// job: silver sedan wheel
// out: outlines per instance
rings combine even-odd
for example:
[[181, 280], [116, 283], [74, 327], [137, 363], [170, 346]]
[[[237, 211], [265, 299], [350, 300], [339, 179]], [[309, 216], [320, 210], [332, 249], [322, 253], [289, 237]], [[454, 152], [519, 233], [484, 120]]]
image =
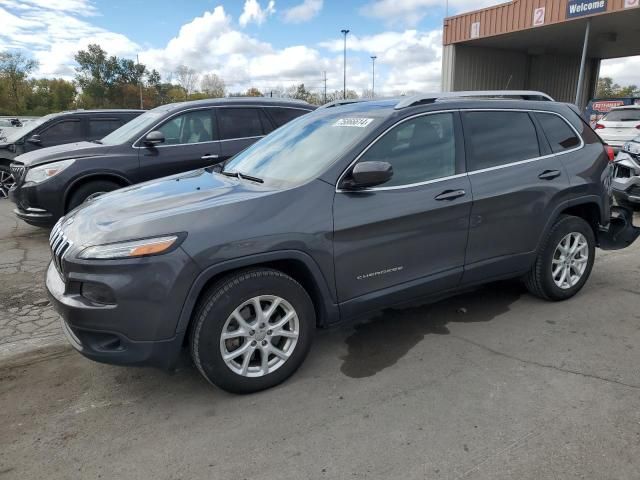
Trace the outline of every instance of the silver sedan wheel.
[[262, 295], [250, 299], [238, 306], [227, 319], [223, 327], [220, 342], [220, 348], [223, 360], [234, 373], [248, 377], [261, 377], [273, 372], [282, 366], [291, 356], [296, 346], [300, 331], [299, 320], [296, 312], [289, 302], [280, 297], [272, 295]]
[[552, 261], [552, 275], [555, 284], [562, 289], [568, 289], [573, 287], [579, 282], [587, 268], [589, 257], [589, 247], [587, 239], [583, 234], [577, 232], [573, 232], [568, 234], [560, 241], [555, 250]]
[[15, 184], [15, 179], [11, 173], [0, 169], [0, 198], [7, 198], [9, 189]]

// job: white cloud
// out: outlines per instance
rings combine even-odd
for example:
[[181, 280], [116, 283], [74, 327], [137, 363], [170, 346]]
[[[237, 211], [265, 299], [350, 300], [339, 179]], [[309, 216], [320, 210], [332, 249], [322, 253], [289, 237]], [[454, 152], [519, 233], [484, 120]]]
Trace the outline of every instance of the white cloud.
[[640, 56], [630, 57], [606, 60], [602, 61], [600, 72], [600, 77], [611, 77], [614, 81], [622, 86], [626, 86], [633, 85], [640, 86], [640, 75], [637, 73], [640, 72]]
[[323, 5], [323, 0], [304, 0], [303, 2], [285, 11], [283, 18], [286, 23], [301, 23], [309, 21], [321, 12]]
[[239, 24], [244, 27], [252, 22], [260, 25], [265, 21], [267, 17], [275, 13], [275, 0], [269, 0], [267, 6], [264, 10], [258, 1], [259, 0], [245, 0], [243, 11], [239, 18]]
[[[374, 0], [360, 8], [360, 13], [363, 15], [380, 19], [389, 24], [395, 24], [397, 23], [409, 26], [415, 26], [426, 16], [438, 8], [438, 16], [445, 7], [445, 0]], [[490, 6], [500, 3], [506, 3], [506, 0], [498, 1], [500, 0], [449, 0], [449, 14]]]

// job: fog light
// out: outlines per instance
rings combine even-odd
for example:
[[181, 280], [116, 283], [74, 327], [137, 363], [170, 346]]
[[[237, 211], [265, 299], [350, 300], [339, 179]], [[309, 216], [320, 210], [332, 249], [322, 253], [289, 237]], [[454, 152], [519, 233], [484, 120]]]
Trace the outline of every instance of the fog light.
[[111, 289], [105, 285], [91, 282], [83, 282], [81, 288], [81, 295], [88, 300], [94, 303], [104, 304], [106, 305], [115, 304], [115, 297]]

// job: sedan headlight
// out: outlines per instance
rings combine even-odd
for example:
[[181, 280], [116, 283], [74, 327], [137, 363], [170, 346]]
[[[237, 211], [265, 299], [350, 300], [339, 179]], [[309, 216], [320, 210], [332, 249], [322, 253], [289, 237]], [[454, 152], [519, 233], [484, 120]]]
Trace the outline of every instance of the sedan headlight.
[[166, 236], [130, 241], [87, 247], [78, 254], [78, 258], [83, 259], [116, 259], [140, 257], [165, 253], [174, 247], [179, 238], [178, 234]]
[[25, 183], [29, 182], [34, 183], [40, 183], [58, 174], [67, 168], [75, 162], [75, 159], [68, 159], [39, 166], [28, 169], [25, 179]]

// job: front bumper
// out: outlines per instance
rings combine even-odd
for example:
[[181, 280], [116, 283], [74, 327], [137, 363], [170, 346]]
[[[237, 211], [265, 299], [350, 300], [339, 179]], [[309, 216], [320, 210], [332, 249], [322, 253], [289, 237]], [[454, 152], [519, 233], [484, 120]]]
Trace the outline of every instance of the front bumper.
[[612, 190], [614, 197], [618, 200], [622, 200], [640, 206], [640, 167], [637, 160], [629, 154], [625, 152], [620, 152], [616, 158], [612, 182]]
[[[64, 276], [51, 261], [46, 274], [46, 287], [53, 306], [62, 318], [63, 330], [72, 346], [83, 355], [98, 362], [122, 365], [145, 365], [163, 368], [173, 368], [180, 357], [185, 331], [177, 331], [178, 321], [188, 290], [196, 276], [197, 268], [188, 255], [179, 248], [169, 254], [137, 259], [113, 261], [99, 261], [63, 260]], [[106, 304], [97, 302], [85, 294], [86, 285], [98, 285], [112, 296], [113, 301]]]
[[47, 227], [53, 226], [58, 219], [64, 214], [63, 196], [63, 192], [62, 188], [56, 188], [56, 184], [55, 179], [51, 179], [51, 183], [45, 182], [38, 184], [20, 184], [9, 190], [9, 199], [16, 204], [14, 212], [18, 218], [32, 225]]

